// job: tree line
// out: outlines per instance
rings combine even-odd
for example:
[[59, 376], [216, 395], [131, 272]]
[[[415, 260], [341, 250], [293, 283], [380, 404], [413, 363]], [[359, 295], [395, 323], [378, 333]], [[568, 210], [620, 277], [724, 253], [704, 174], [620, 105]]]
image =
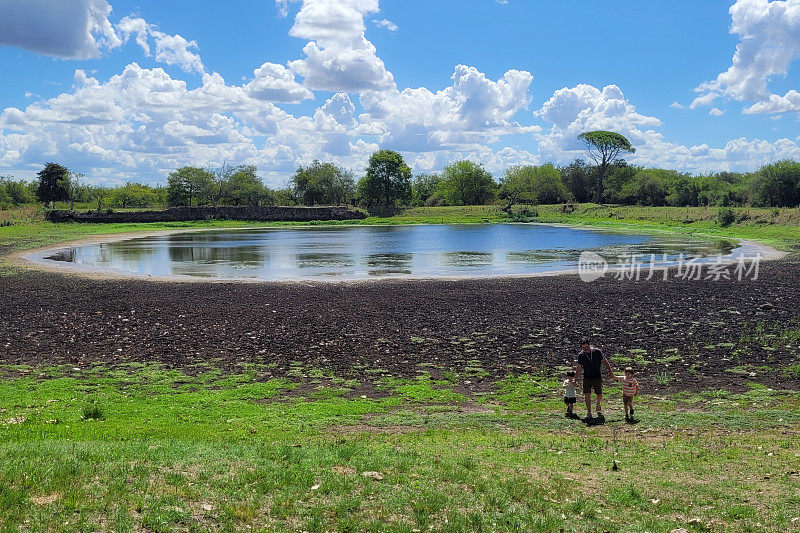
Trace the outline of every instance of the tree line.
[[754, 172], [721, 172], [698, 175], [628, 164], [620, 155], [634, 150], [623, 136], [611, 132], [588, 132], [581, 136], [595, 165], [578, 158], [568, 165], [518, 165], [507, 168], [498, 179], [477, 162], [466, 160], [452, 162], [440, 172], [414, 175], [399, 153], [389, 150], [380, 150], [371, 155], [363, 176], [356, 181], [353, 172], [329, 162], [316, 161], [298, 168], [285, 187], [273, 190], [265, 185], [252, 165], [224, 165], [218, 168], [182, 167], [168, 174], [166, 186], [152, 186], [136, 183], [110, 188], [85, 184], [81, 176], [56, 163], [48, 163], [33, 184], [0, 177], [0, 208], [31, 203], [36, 200], [50, 205], [54, 202], [92, 204], [98, 208], [130, 208], [164, 206], [243, 205], [251, 206], [280, 205], [354, 205], [368, 207], [475, 205], [497, 203], [508, 211], [516, 204], [547, 204], [594, 201], [598, 203], [655, 206], [742, 206], [797, 207], [800, 203], [800, 163], [786, 160], [763, 166]]

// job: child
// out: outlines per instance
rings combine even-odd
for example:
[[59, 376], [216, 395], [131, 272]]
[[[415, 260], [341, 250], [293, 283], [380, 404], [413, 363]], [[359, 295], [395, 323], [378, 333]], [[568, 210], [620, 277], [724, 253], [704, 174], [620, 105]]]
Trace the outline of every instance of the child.
[[615, 376], [616, 379], [622, 382], [623, 402], [625, 413], [625, 421], [630, 422], [634, 421], [633, 414], [634, 416], [633, 400], [634, 396], [638, 394], [639, 388], [638, 382], [634, 376], [634, 372], [632, 367], [625, 367], [625, 376]]
[[578, 416], [573, 413], [573, 409], [576, 402], [575, 371], [569, 371], [565, 373], [567, 377], [562, 384], [565, 389], [564, 402], [566, 404], [567, 408], [565, 416], [569, 418], [575, 418]]

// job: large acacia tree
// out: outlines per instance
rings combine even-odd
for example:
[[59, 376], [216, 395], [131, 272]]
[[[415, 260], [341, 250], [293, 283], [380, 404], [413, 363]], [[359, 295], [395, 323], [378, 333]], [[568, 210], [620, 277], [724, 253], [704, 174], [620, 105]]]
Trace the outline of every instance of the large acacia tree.
[[397, 204], [408, 205], [411, 199], [411, 171], [399, 153], [389, 150], [379, 150], [370, 157], [369, 164], [366, 170], [366, 174], [358, 183], [358, 193], [361, 201], [368, 206], [377, 205], [392, 207]]
[[591, 157], [598, 166], [597, 179], [597, 183], [594, 199], [595, 203], [601, 203], [603, 191], [603, 181], [608, 167], [617, 161], [623, 153], [634, 153], [635, 149], [631, 145], [627, 138], [617, 132], [599, 130], [581, 133], [577, 138], [584, 143], [588, 156]]

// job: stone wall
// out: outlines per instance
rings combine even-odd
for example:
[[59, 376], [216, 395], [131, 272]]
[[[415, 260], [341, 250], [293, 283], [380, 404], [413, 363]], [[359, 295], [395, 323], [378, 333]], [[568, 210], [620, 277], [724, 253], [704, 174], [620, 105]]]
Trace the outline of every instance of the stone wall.
[[81, 212], [62, 210], [54, 210], [47, 213], [47, 219], [54, 222], [130, 223], [182, 221], [221, 219], [251, 221], [301, 221], [361, 219], [367, 217], [364, 212], [341, 207], [241, 207], [173, 207], [162, 210], [119, 212], [93, 211]]

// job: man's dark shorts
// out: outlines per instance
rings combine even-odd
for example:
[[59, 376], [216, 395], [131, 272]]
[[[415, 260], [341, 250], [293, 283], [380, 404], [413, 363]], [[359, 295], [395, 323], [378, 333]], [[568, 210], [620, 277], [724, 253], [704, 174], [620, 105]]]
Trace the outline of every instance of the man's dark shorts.
[[602, 395], [602, 378], [596, 379], [583, 379], [583, 394], [589, 394], [593, 389], [596, 395]]

